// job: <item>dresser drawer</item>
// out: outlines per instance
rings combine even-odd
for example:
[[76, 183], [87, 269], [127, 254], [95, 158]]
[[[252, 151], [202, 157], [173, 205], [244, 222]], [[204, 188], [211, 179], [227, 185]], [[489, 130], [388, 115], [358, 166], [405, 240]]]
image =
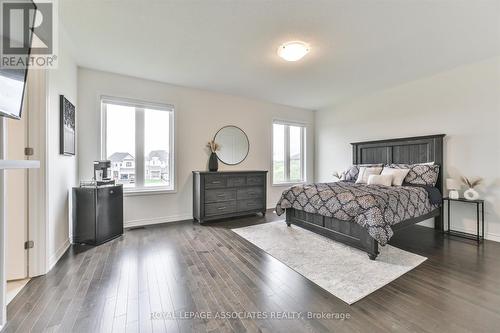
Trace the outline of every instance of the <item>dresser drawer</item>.
[[227, 178], [227, 187], [235, 187], [244, 186], [246, 183], [246, 177], [244, 176], [232, 176]]
[[226, 187], [226, 185], [227, 177], [222, 176], [210, 175], [205, 177], [205, 187], [206, 189], [213, 188], [222, 188]]
[[263, 196], [264, 192], [263, 188], [259, 187], [251, 187], [247, 188], [237, 189], [237, 198], [238, 200], [247, 199], [261, 198]]
[[205, 205], [205, 216], [221, 215], [236, 212], [237, 204], [236, 206], [236, 201], [230, 201], [226, 202], [206, 204]]
[[253, 175], [251, 176], [247, 176], [246, 179], [246, 184], [249, 185], [263, 185], [265, 182], [265, 176], [261, 175]]
[[262, 209], [264, 208], [264, 204], [261, 198], [257, 199], [254, 199], [238, 200], [237, 204], [237, 208], [239, 212]]
[[213, 189], [211, 190], [206, 190], [205, 193], [205, 203], [220, 202], [234, 200], [236, 200], [236, 189]]

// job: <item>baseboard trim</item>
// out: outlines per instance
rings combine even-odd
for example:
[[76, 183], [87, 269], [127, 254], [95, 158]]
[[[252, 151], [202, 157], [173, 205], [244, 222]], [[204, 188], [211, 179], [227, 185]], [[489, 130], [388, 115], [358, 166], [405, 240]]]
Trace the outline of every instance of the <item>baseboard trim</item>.
[[[192, 214], [185, 214], [181, 215], [177, 215], [162, 217], [146, 219], [140, 219], [125, 221], [124, 224], [124, 228], [130, 228], [157, 224], [177, 222], [189, 220], [193, 220]], [[275, 207], [271, 207], [267, 209], [275, 209]]]
[[49, 258], [49, 267], [47, 271], [48, 272], [56, 265], [59, 260], [64, 254], [70, 246], [70, 242], [69, 238], [67, 239], [66, 239], [62, 246], [60, 246], [56, 253]]
[[[500, 235], [494, 233], [486, 232], [485, 235], [484, 234], [486, 240], [494, 241], [496, 242], [500, 242]], [[472, 229], [468, 229], [462, 228], [452, 227], [452, 229], [457, 231], [462, 232], [473, 234], [476, 234], [476, 229], [470, 230]]]
[[[500, 235], [494, 233], [489, 232], [485, 233], [485, 239], [488, 240], [498, 242], [500, 242]], [[453, 227], [452, 229], [457, 231], [462, 232], [473, 234], [476, 234], [476, 230], [467, 229], [463, 228], [459, 228]], [[418, 224], [425, 227], [434, 228], [434, 226], [423, 224]]]
[[183, 215], [177, 215], [162, 217], [146, 219], [140, 219], [125, 221], [124, 224], [124, 228], [128, 228], [144, 226], [151, 225], [166, 223], [177, 222], [187, 220], [192, 220], [193, 218], [191, 214], [185, 214]]
[[487, 240], [495, 241], [496, 242], [500, 242], [500, 236], [499, 234], [491, 233], [487, 233], [485, 236]]

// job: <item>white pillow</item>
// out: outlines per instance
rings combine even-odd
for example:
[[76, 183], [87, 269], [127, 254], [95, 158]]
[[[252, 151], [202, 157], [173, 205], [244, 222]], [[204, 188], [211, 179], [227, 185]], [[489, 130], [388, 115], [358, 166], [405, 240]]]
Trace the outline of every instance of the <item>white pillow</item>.
[[366, 184], [370, 175], [380, 175], [381, 172], [383, 168], [381, 167], [360, 167], [360, 169], [357, 180], [356, 181], [357, 184]]
[[398, 169], [394, 168], [384, 167], [381, 173], [381, 175], [391, 175], [392, 177], [392, 185], [395, 186], [401, 186], [404, 180], [408, 174], [410, 170], [411, 169]]
[[368, 177], [368, 185], [376, 185], [391, 186], [391, 185], [393, 181], [393, 176], [391, 175], [373, 175], [373, 174]]

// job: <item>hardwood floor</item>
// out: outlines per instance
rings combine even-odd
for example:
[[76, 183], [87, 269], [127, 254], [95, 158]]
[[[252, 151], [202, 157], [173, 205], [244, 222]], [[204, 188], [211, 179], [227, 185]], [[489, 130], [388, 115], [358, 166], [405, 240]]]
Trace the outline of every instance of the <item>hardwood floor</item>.
[[[411, 227], [394, 237], [390, 244], [406, 250], [426, 256], [428, 260], [414, 270], [351, 306], [347, 305], [231, 231], [232, 228], [282, 219], [269, 211], [266, 217], [246, 217], [202, 226], [189, 222], [173, 223], [126, 231], [125, 236], [98, 247], [72, 246], [50, 273], [45, 276], [32, 279], [16, 298], [10, 303], [7, 310], [8, 323], [2, 332], [99, 332], [259, 332], [461, 332], [498, 332], [500, 325], [500, 244], [487, 241], [479, 247], [466, 240], [445, 237], [431, 229], [417, 226]], [[279, 320], [269, 317], [273, 314], [292, 316], [294, 312], [338, 313], [349, 317], [345, 319], [308, 318]], [[201, 318], [185, 319], [178, 317], [197, 311], [202, 314], [210, 311], [211, 315], [237, 312], [256, 315], [259, 310], [264, 318]]]

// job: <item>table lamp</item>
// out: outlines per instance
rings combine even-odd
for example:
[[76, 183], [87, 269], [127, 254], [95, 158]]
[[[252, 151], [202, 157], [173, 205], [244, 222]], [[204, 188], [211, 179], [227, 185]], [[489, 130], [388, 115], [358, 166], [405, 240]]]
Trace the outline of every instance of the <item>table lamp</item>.
[[449, 191], [449, 198], [452, 199], [457, 199], [459, 198], [459, 194], [458, 190], [460, 189], [460, 184], [455, 180], [451, 178], [448, 178], [446, 182], [446, 186]]

